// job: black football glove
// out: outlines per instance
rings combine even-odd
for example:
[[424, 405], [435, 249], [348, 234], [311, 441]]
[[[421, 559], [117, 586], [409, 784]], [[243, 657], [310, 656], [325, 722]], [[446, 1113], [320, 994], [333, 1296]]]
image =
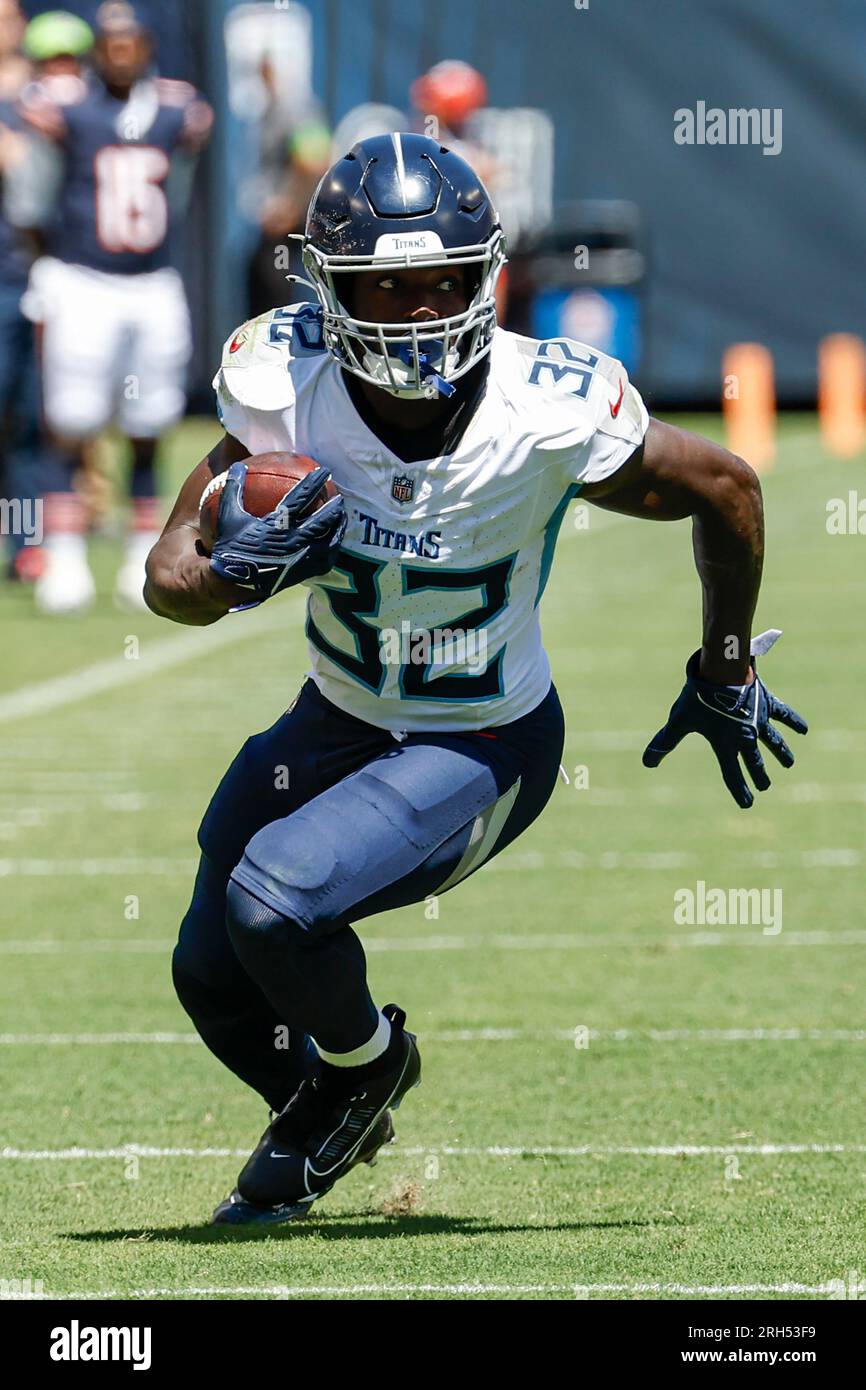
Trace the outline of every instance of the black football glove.
[[[738, 805], [745, 809], [753, 804], [753, 795], [747, 784], [738, 760], [741, 755], [757, 790], [765, 790], [771, 785], [758, 745], [760, 740], [784, 767], [791, 767], [794, 756], [784, 739], [770, 723], [773, 718], [800, 734], [807, 733], [807, 723], [800, 715], [770, 693], [756, 674], [752, 683], [744, 686], [712, 683], [699, 678], [700, 650], [691, 656], [686, 667], [686, 683], [671, 710], [666, 724], [654, 737], [643, 753], [643, 765], [653, 769], [690, 732], [698, 732], [711, 744], [718, 760], [724, 781]], [[772, 629], [752, 639], [750, 650], [751, 656], [764, 655], [781, 635], [781, 631]]]
[[347, 518], [342, 497], [337, 495], [305, 520], [300, 519], [330, 478], [330, 470], [318, 467], [292, 487], [273, 512], [262, 518], [253, 517], [243, 506], [243, 492], [247, 469], [243, 461], [231, 465], [220, 499], [217, 528], [218, 539], [213, 548], [211, 567], [219, 575], [251, 593], [251, 606], [267, 599], [286, 588], [327, 572], [333, 567], [346, 528]]

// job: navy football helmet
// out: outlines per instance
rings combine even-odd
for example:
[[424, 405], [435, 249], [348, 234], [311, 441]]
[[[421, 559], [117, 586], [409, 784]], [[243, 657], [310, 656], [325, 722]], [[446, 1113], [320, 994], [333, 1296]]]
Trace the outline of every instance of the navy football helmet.
[[[403, 398], [454, 394], [453, 384], [490, 350], [495, 323], [495, 285], [505, 261], [504, 237], [488, 192], [466, 161], [434, 140], [417, 134], [392, 133], [360, 141], [322, 177], [311, 202], [303, 242], [303, 261], [322, 306], [325, 345], [341, 366], [360, 378]], [[464, 312], [418, 324], [369, 322], [356, 319], [344, 304], [346, 275], [410, 267], [457, 266], [471, 267], [472, 295]]]

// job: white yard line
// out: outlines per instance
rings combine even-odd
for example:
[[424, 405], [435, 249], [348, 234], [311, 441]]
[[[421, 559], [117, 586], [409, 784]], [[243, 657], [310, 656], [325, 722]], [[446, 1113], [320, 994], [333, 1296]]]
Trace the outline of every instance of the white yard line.
[[[744, 1144], [733, 1142], [727, 1145], [699, 1145], [682, 1143], [674, 1145], [571, 1145], [536, 1146], [495, 1145], [478, 1146], [445, 1144], [405, 1146], [383, 1146], [379, 1156], [399, 1158], [426, 1156], [438, 1156], [460, 1158], [545, 1158], [618, 1157], [692, 1157], [728, 1155], [775, 1156], [787, 1155], [866, 1154], [866, 1144], [856, 1143]], [[56, 1149], [21, 1149], [11, 1146], [0, 1148], [0, 1161], [126, 1160], [132, 1157], [152, 1159], [175, 1158], [214, 1158], [249, 1157], [249, 1148], [153, 1146], [130, 1143], [122, 1146], [98, 1148], [78, 1146]]]
[[[403, 953], [500, 949], [510, 951], [646, 949], [725, 948], [785, 946], [790, 947], [858, 946], [866, 943], [866, 929], [783, 931], [776, 935], [765, 935], [760, 927], [731, 926], [721, 931], [702, 931], [662, 936], [627, 934], [506, 934], [468, 936], [455, 934], [425, 937], [364, 937], [364, 948], [369, 953]], [[42, 938], [0, 940], [0, 955], [155, 954], [168, 953], [174, 948], [175, 938], [66, 940]]]
[[[680, 851], [607, 851], [591, 854], [571, 848], [555, 851], [530, 850], [507, 852], [485, 866], [485, 872], [509, 872], [601, 869], [609, 871], [627, 869], [664, 872], [691, 867], [699, 868], [703, 859], [699, 854]], [[740, 862], [756, 868], [796, 868], [811, 869], [860, 867], [864, 853], [856, 847], [828, 846], [788, 853], [773, 851], [759, 851], [740, 854]]]
[[154, 876], [184, 875], [196, 872], [197, 860], [193, 858], [142, 858], [131, 856], [114, 858], [39, 859], [35, 858], [0, 859], [0, 877], [30, 877], [45, 878], [131, 876], [141, 875]]
[[[285, 609], [276, 608], [265, 613], [231, 615], [210, 627], [186, 627], [182, 633], [152, 640], [142, 639], [138, 659], [126, 659], [123, 652], [68, 674], [23, 686], [0, 696], [0, 724], [55, 710], [129, 684], [191, 661], [200, 660], [216, 650], [239, 642], [257, 638], [284, 626], [287, 620]], [[134, 627], [134, 618], [130, 617], [130, 625]]]
[[[583, 729], [575, 717], [575, 728], [566, 735], [565, 745], [569, 750], [591, 749], [601, 751], [643, 751], [652, 735], [647, 729]], [[815, 728], [807, 735], [808, 745], [827, 751], [850, 753], [866, 749], [866, 733], [863, 729]], [[795, 752], [801, 740], [796, 738], [792, 740]], [[564, 696], [567, 704], [567, 691]]]
[[543, 1283], [533, 1284], [464, 1282], [460, 1283], [387, 1283], [300, 1285], [167, 1286], [126, 1290], [108, 1289], [30, 1294], [8, 1294], [3, 1297], [19, 1301], [138, 1300], [256, 1296], [260, 1298], [290, 1299], [323, 1296], [336, 1298], [369, 1295], [391, 1295], [402, 1296], [441, 1294], [456, 1297], [470, 1297], [488, 1294], [564, 1294], [578, 1299], [597, 1293], [651, 1294], [718, 1297], [754, 1294], [838, 1296], [842, 1280], [835, 1280], [815, 1285], [792, 1283], [762, 1284], [700, 1285], [660, 1282], [634, 1283]]
[[[0, 817], [7, 817], [9, 823], [23, 829], [44, 827], [48, 817], [85, 812], [92, 815], [96, 802], [108, 811], [133, 814], [167, 805], [176, 806], [183, 799], [193, 808], [202, 800], [193, 788], [187, 791], [173, 789], [171, 795], [133, 790], [110, 790], [98, 783], [97, 774], [73, 774], [81, 779], [81, 785], [53, 785], [53, 773], [34, 774], [45, 779], [45, 785], [38, 787], [31, 785], [14, 794], [0, 794]], [[779, 798], [787, 803], [866, 804], [866, 783], [799, 783], [790, 781], [774, 788]], [[635, 803], [635, 792], [625, 788], [593, 786], [575, 794], [564, 792], [567, 802], [580, 810], [588, 806], [627, 806]], [[640, 788], [640, 802], [672, 806], [683, 802], [682, 786], [660, 785], [653, 782]], [[717, 789], [708, 785], [700, 799], [709, 803], [717, 798]], [[690, 805], [695, 801], [695, 789], [689, 791]]]
[[[785, 1043], [804, 1041], [866, 1043], [866, 1029], [812, 1029], [792, 1027], [787, 1028], [687, 1029], [589, 1029], [585, 1037], [592, 1042], [627, 1042], [664, 1044], [701, 1042], [725, 1044], [758, 1042]], [[33, 1046], [198, 1045], [202, 1040], [193, 1032], [152, 1032], [54, 1033], [0, 1033], [0, 1046]], [[422, 1043], [494, 1043], [533, 1040], [575, 1043], [575, 1030], [566, 1028], [544, 1030], [488, 1027], [444, 1030], [422, 1030], [417, 1034]]]
[[[685, 796], [682, 786], [657, 784], [648, 780], [638, 791], [623, 787], [603, 787], [593, 785], [566, 796], [566, 801], [578, 808], [589, 806], [633, 806], [638, 796], [641, 802], [666, 806], [677, 806], [684, 802]], [[825, 804], [850, 804], [859, 805], [866, 802], [866, 783], [842, 784], [800, 783], [790, 780], [783, 782], [774, 781], [773, 789], [776, 798], [788, 804], [820, 803]], [[688, 792], [688, 805], [693, 806], [697, 800], [707, 804], [718, 801], [718, 788], [708, 781], [701, 789], [690, 788]]]
[[447, 935], [424, 938], [363, 938], [366, 952], [434, 952], [442, 950], [482, 950], [497, 949], [523, 951], [588, 949], [603, 951], [614, 948], [637, 949], [657, 948], [660, 944], [667, 948], [768, 947], [775, 944], [790, 947], [819, 946], [846, 946], [866, 944], [866, 929], [791, 931], [786, 929], [776, 935], [765, 935], [760, 928], [729, 927], [722, 931], [687, 932], [661, 937], [618, 934], [500, 934], [488, 936]]
[[[509, 852], [485, 865], [485, 875], [492, 873], [568, 870], [577, 871], [600, 869], [604, 871], [635, 870], [646, 872], [669, 872], [673, 870], [700, 869], [701, 855], [678, 851], [607, 851], [591, 854], [579, 850], [564, 849], [557, 851], [530, 850]], [[148, 875], [186, 874], [195, 869], [196, 861], [191, 858], [150, 858], [129, 856], [98, 858], [0, 858], [0, 877], [41, 877], [114, 876], [134, 873]], [[793, 852], [759, 851], [741, 855], [740, 862], [754, 869], [799, 869], [810, 870], [859, 868], [863, 861], [863, 853], [859, 848], [831, 846]]]
[[170, 953], [175, 944], [175, 939], [105, 939], [70, 941], [34, 938], [30, 939], [0, 941], [0, 954], [21, 955], [114, 953], [121, 954], [159, 954]]
[[18, 1034], [8, 1033], [0, 1034], [0, 1046], [76, 1046], [149, 1045], [197, 1045], [201, 1043], [199, 1036], [192, 1032], [114, 1032], [99, 1033], [42, 1033]]

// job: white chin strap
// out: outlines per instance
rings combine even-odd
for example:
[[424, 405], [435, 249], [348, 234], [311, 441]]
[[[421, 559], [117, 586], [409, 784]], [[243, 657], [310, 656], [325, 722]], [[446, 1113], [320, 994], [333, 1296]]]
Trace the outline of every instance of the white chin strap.
[[[439, 394], [435, 385], [431, 382], [418, 388], [414, 384], [414, 369], [407, 363], [388, 354], [387, 359], [382, 355], [367, 348], [364, 353], [362, 364], [365, 371], [373, 378], [378, 385], [391, 394], [406, 399], [430, 399]], [[455, 348], [448, 351], [443, 368], [441, 361], [434, 363], [436, 372], [447, 379], [448, 374], [456, 368], [459, 360], [459, 353]]]

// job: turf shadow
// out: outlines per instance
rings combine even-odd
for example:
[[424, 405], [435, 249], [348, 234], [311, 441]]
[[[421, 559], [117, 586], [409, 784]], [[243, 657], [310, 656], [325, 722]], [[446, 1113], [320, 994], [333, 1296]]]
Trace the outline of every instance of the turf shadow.
[[681, 1223], [675, 1221], [645, 1220], [627, 1220], [510, 1224], [485, 1221], [477, 1218], [431, 1214], [408, 1214], [389, 1216], [370, 1210], [345, 1213], [329, 1218], [323, 1215], [296, 1222], [273, 1226], [227, 1226], [195, 1225], [129, 1230], [118, 1229], [59, 1233], [69, 1240], [81, 1242], [112, 1242], [149, 1244], [159, 1242], [198, 1244], [256, 1241], [264, 1239], [299, 1239], [307, 1236], [330, 1240], [359, 1239], [387, 1239], [395, 1236], [494, 1235], [638, 1228]]

